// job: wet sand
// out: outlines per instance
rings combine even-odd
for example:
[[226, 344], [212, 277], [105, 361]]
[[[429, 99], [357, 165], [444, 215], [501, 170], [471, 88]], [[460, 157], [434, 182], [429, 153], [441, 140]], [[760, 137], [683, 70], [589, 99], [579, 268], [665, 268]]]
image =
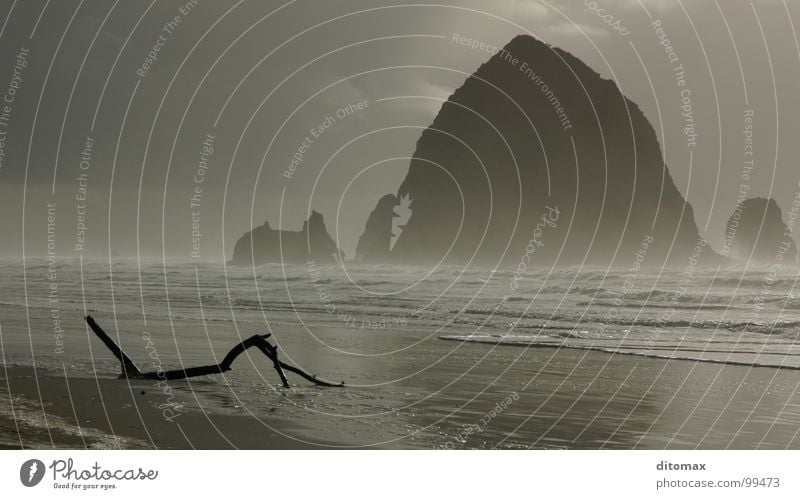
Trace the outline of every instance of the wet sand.
[[[169, 407], [178, 407], [180, 415], [171, 419], [164, 414], [165, 396], [152, 381], [66, 376], [58, 372], [15, 366], [0, 369], [0, 407], [0, 446], [7, 448], [136, 448], [221, 449], [232, 448], [277, 449], [354, 447], [440, 449], [500, 448], [726, 449], [800, 448], [800, 397], [797, 371], [617, 356], [595, 352], [503, 347], [487, 352], [479, 346], [464, 344], [451, 356], [427, 369], [424, 374], [384, 386], [354, 387], [329, 391], [299, 386], [282, 395], [263, 394], [258, 404], [243, 410], [214, 381], [198, 378], [191, 389], [178, 382]], [[452, 343], [430, 339], [427, 356], [406, 356], [407, 361], [373, 366], [385, 377], [397, 378], [442, 357], [437, 347]], [[287, 395], [302, 397], [308, 404], [299, 408], [286, 406]], [[325, 413], [354, 400], [359, 402], [337, 417]], [[360, 419], [352, 414], [353, 408], [373, 409], [372, 414]], [[366, 373], [378, 360], [367, 358], [363, 364]]]
[[269, 421], [271, 428], [245, 416], [200, 410], [193, 398], [186, 393], [176, 391], [172, 398], [166, 399], [163, 391], [151, 381], [68, 377], [58, 372], [16, 366], [0, 369], [0, 384], [4, 389], [0, 396], [0, 448], [21, 449], [41, 448], [160, 449], [290, 449], [311, 447], [279, 433], [303, 431], [299, 425], [276, 418]]

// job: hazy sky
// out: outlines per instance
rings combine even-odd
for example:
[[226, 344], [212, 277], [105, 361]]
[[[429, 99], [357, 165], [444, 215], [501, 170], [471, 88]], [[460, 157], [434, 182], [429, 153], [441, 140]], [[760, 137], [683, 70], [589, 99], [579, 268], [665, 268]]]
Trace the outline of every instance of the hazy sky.
[[[771, 1], [569, 0], [455, 0], [417, 4], [384, 0], [209, 1], [1, 0], [0, 9], [0, 166], [0, 256], [45, 256], [49, 227], [58, 257], [119, 255], [190, 258], [194, 231], [200, 232], [199, 257], [209, 260], [229, 259], [236, 239], [255, 224], [297, 230], [312, 208], [323, 213], [330, 232], [351, 257], [367, 216], [380, 196], [398, 190], [422, 127], [429, 126], [441, 104], [491, 54], [452, 42], [454, 33], [501, 47], [519, 33], [528, 33], [578, 56], [606, 78], [614, 78], [625, 94], [642, 108], [658, 133], [674, 181], [694, 207], [700, 232], [719, 249], [726, 221], [737, 201], [745, 159], [744, 114], [752, 109], [753, 170], [749, 195], [774, 197], [785, 211], [800, 188], [797, 83], [800, 79], [800, 49], [792, 23], [800, 25], [800, 3]], [[698, 134], [697, 145], [689, 148], [683, 129], [681, 94], [670, 61], [653, 23], [661, 25], [684, 69]], [[302, 149], [302, 159], [289, 179], [286, 173], [293, 156]]]

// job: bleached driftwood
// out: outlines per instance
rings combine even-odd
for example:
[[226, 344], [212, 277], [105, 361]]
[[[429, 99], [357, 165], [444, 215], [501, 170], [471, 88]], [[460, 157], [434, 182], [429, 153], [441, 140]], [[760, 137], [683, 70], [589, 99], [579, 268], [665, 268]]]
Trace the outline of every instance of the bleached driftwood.
[[319, 386], [332, 387], [343, 387], [345, 382], [335, 383], [323, 380], [296, 367], [284, 363], [278, 359], [277, 347], [266, 341], [270, 334], [251, 336], [233, 347], [219, 364], [194, 367], [169, 371], [141, 372], [132, 361], [116, 344], [91, 316], [86, 316], [86, 321], [92, 330], [120, 362], [122, 371], [119, 378], [140, 379], [174, 380], [206, 375], [223, 373], [231, 370], [231, 366], [234, 360], [247, 349], [254, 346], [271, 359], [284, 387], [289, 388], [289, 384], [284, 371], [290, 371]]

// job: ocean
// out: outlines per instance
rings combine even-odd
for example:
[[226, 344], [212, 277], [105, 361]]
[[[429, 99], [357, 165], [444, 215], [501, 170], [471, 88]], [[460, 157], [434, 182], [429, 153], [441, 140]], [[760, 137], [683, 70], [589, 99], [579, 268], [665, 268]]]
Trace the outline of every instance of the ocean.
[[240, 357], [227, 374], [169, 383], [184, 398], [179, 410], [237, 414], [266, 421], [277, 418], [299, 423], [291, 438], [321, 446], [404, 448], [537, 448], [798, 447], [800, 422], [800, 300], [796, 269], [777, 272], [774, 268], [672, 269], [534, 268], [521, 274], [513, 269], [420, 268], [358, 264], [265, 265], [246, 268], [190, 261], [82, 260], [27, 260], [0, 261], [0, 345], [4, 365], [36, 367], [78, 378], [116, 378], [119, 365], [83, 322], [83, 316], [92, 314], [143, 371], [217, 363], [236, 343], [254, 334], [271, 333], [282, 360], [333, 381], [345, 381], [346, 388], [318, 388], [290, 374], [291, 390], [283, 390], [269, 360], [255, 349]]

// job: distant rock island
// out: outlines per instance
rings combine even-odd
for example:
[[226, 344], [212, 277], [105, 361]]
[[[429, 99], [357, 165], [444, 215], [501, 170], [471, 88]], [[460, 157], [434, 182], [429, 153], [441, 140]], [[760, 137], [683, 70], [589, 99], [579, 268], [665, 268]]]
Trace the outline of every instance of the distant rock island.
[[[665, 164], [655, 132], [637, 105], [625, 98], [613, 81], [606, 80], [573, 55], [528, 36], [518, 36], [478, 69], [443, 105], [431, 126], [420, 137], [406, 177], [396, 193], [382, 197], [371, 215], [358, 245], [358, 257], [366, 261], [431, 264], [437, 262], [518, 265], [521, 261], [527, 264], [610, 264], [629, 267], [647, 242], [643, 265], [686, 265], [693, 255], [704, 264], [717, 264], [720, 258], [699, 236], [692, 209], [676, 187]], [[411, 215], [391, 248], [393, 206], [403, 197], [410, 199]]]
[[723, 253], [727, 253], [730, 258], [734, 260], [764, 263], [784, 262], [793, 264], [797, 262], [798, 250], [788, 226], [784, 223], [781, 210], [775, 199], [757, 198], [751, 198], [739, 203], [728, 220], [726, 228]]
[[312, 259], [317, 263], [329, 263], [334, 262], [343, 255], [327, 231], [323, 216], [314, 210], [300, 231], [273, 230], [267, 223], [250, 231], [240, 238], [235, 245], [233, 257], [229, 263], [233, 265], [259, 265], [265, 263], [279, 262], [286, 263], [304, 263]]

